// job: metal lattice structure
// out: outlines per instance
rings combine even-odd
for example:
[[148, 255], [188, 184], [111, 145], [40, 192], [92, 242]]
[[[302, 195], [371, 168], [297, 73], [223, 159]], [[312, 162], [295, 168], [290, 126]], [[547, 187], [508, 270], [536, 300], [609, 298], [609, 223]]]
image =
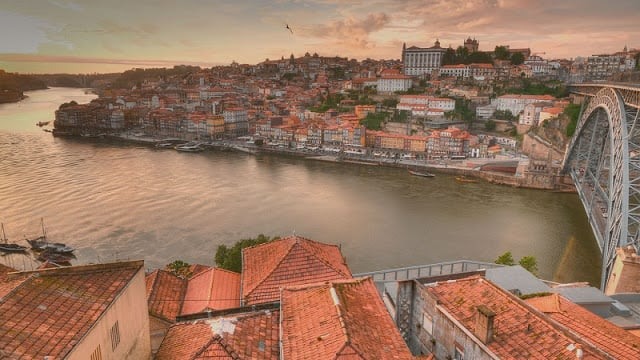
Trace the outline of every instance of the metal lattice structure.
[[604, 289], [616, 255], [616, 247], [633, 246], [638, 252], [639, 246], [638, 237], [640, 229], [640, 127], [638, 123], [640, 112], [640, 87], [627, 84], [581, 84], [571, 86], [572, 93], [585, 96], [575, 133], [567, 149], [563, 165], [563, 171], [571, 176], [575, 185], [602, 253], [602, 274], [601, 287]]

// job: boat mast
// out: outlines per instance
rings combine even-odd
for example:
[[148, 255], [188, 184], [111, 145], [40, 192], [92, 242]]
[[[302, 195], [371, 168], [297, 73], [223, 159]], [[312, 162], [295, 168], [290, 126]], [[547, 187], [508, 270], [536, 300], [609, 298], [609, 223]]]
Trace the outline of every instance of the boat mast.
[[46, 240], [46, 230], [45, 230], [43, 218], [41, 218], [41, 224], [43, 236], [43, 239]]
[[2, 232], [2, 241], [5, 243], [7, 243], [8, 240], [6, 236], [3, 224], [2, 222], [0, 225]]

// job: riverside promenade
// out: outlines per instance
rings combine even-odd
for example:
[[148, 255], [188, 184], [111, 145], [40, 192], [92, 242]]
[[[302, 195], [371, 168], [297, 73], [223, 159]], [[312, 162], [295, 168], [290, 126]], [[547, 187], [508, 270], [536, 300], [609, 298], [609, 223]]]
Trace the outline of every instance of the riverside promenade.
[[[362, 148], [360, 154], [324, 149], [308, 150], [266, 145], [261, 146], [237, 140], [216, 140], [212, 141], [201, 141], [202, 146], [209, 149], [242, 152], [254, 155], [262, 154], [271, 155], [300, 157], [307, 160], [339, 163], [360, 166], [383, 166], [477, 178], [491, 183], [516, 187], [571, 192], [575, 191], [571, 184], [565, 184], [563, 178], [551, 172], [533, 172], [529, 171], [530, 160], [525, 157], [504, 156], [496, 158], [474, 158], [459, 160], [446, 159], [442, 160], [408, 159], [397, 154], [393, 157], [375, 156], [372, 148]], [[137, 133], [124, 133], [117, 135], [109, 135], [108, 139], [154, 146], [160, 139], [147, 136]], [[516, 170], [512, 173], [482, 170], [485, 166], [498, 167], [512, 167]]]

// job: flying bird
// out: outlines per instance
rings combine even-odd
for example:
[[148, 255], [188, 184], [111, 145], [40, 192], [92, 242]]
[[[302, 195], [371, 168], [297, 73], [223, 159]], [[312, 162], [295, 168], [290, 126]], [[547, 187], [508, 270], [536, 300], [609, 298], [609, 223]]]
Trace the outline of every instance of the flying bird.
[[289, 30], [291, 33], [292, 35], [293, 33], [293, 32], [291, 28], [290, 28], [288, 24], [285, 24], [285, 28]]

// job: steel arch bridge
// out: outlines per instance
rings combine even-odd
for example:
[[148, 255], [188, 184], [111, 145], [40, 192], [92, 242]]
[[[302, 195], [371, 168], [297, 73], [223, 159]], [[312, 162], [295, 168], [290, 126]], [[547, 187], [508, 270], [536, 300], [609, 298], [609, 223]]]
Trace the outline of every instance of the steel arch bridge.
[[575, 185], [602, 253], [602, 267], [601, 288], [604, 290], [615, 259], [617, 247], [633, 246], [637, 252], [640, 247], [639, 239], [640, 225], [640, 123], [640, 85], [603, 83], [570, 85], [571, 93], [584, 96], [581, 112], [575, 133], [568, 146], [563, 164], [563, 172], [570, 175]]

